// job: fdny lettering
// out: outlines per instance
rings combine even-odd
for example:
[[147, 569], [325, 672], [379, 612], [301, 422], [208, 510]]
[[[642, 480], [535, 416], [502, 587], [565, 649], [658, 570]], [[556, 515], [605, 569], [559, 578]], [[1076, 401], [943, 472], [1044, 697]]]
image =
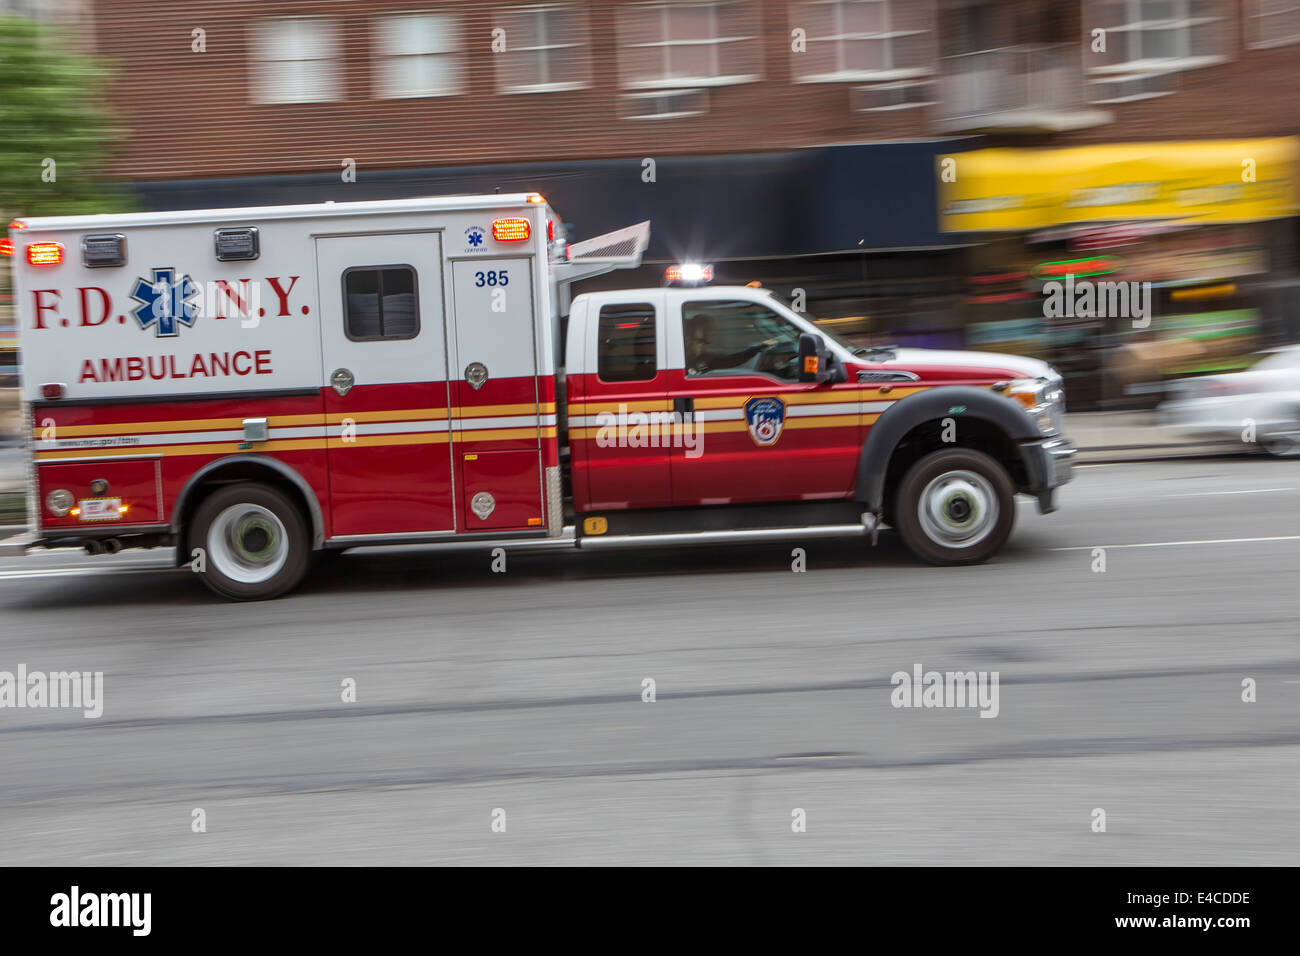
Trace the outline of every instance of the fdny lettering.
[[279, 277], [268, 277], [267, 281], [272, 287], [279, 300], [280, 309], [278, 316], [289, 316], [288, 297], [300, 276], [291, 276], [288, 290], [283, 289], [280, 284]]
[[152, 356], [145, 357], [135, 356], [82, 361], [79, 382], [108, 382], [175, 379], [227, 376], [273, 375], [271, 350], [241, 351], [234, 352], [195, 353], [188, 363], [174, 355]]
[[[242, 278], [234, 281], [222, 279], [212, 281], [213, 319], [228, 319], [228, 306], [233, 306], [233, 316], [249, 316], [250, 302], [255, 302], [251, 295], [254, 279]], [[113, 316], [113, 301], [110, 293], [101, 287], [77, 287], [75, 291], [80, 307], [79, 327], [93, 327], [106, 325]], [[70, 327], [74, 321], [60, 315], [63, 292], [58, 289], [35, 289], [30, 291], [33, 297], [33, 330], [44, 330], [55, 326]], [[286, 317], [295, 314], [290, 305], [290, 297], [300, 276], [278, 277], [265, 278], [278, 300], [277, 316]], [[306, 315], [308, 306], [303, 305], [300, 311]], [[118, 315], [118, 325], [126, 320]]]

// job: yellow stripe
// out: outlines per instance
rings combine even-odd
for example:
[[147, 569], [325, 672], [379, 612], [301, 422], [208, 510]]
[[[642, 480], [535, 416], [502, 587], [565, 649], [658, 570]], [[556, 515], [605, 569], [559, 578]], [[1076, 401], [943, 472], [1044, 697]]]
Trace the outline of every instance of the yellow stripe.
[[586, 402], [586, 411], [582, 414], [595, 415], [607, 412], [611, 414], [618, 414], [621, 408], [627, 411], [672, 411], [672, 401], [669, 399], [648, 400], [634, 401], [611, 405], [598, 402]]
[[[242, 429], [244, 418], [211, 418], [174, 421], [131, 422], [73, 426], [56, 426], [59, 437], [82, 437], [124, 434], [150, 434], [195, 431]], [[420, 408], [336, 413], [269, 416], [267, 425], [273, 428], [342, 423], [346, 418], [356, 422], [396, 422], [420, 420], [445, 420], [448, 416], [448, 408]], [[554, 414], [556, 406], [554, 402], [547, 403], [482, 406], [459, 410], [459, 417], [493, 417], [514, 414], [538, 414]], [[33, 426], [33, 437], [39, 439], [43, 428]], [[250, 396], [250, 403], [256, 396]]]
[[[463, 430], [456, 433], [458, 441], [508, 440], [513, 439], [537, 437], [539, 430], [535, 427], [518, 428]], [[542, 438], [554, 438], [556, 434], [556, 429], [553, 425], [540, 429]]]
[[338, 424], [348, 419], [357, 422], [413, 421], [418, 420], [444, 420], [447, 416], [448, 410], [444, 408], [426, 408], [423, 409], [389, 410], [343, 413], [331, 413], [325, 416], [328, 424]]
[[545, 403], [508, 404], [500, 405], [470, 406], [462, 407], [457, 410], [457, 418], [494, 417], [528, 414], [553, 414], [556, 407], [554, 401]]
[[[99, 448], [91, 449], [80, 449], [38, 453], [37, 462], [54, 461], [69, 458], [109, 458], [124, 455], [159, 455], [166, 456], [199, 455], [216, 455], [233, 453], [239, 450], [239, 442], [221, 442], [172, 445], [138, 446], [122, 446], [110, 449]], [[276, 452], [325, 448], [325, 439], [313, 439], [279, 440], [257, 443], [251, 450], [258, 452]]]
[[787, 418], [783, 426], [787, 429], [804, 429], [809, 428], [855, 426], [859, 425], [861, 416], [857, 413], [840, 415], [827, 415]]
[[[123, 422], [108, 424], [73, 426], [55, 425], [56, 433], [61, 437], [80, 437], [113, 434], [148, 434], [193, 431], [241, 429], [243, 425], [243, 418], [222, 418], [178, 421], [140, 422]], [[317, 413], [300, 415], [269, 417], [268, 422], [269, 427], [286, 427], [323, 424], [323, 417]], [[33, 437], [39, 439], [43, 428], [33, 427]]]
[[[359, 435], [349, 442], [337, 437], [257, 442], [252, 449], [239, 449], [239, 442], [202, 443], [176, 445], [124, 446], [112, 448], [78, 449], [38, 453], [37, 463], [52, 462], [70, 458], [111, 458], [123, 455], [149, 455], [166, 457], [231, 454], [241, 450], [265, 453], [304, 450], [341, 449], [352, 447], [368, 447], [431, 444], [443, 444], [450, 440], [447, 432], [420, 432], [388, 435]], [[478, 441], [506, 440], [537, 437], [537, 428], [476, 430], [460, 433], [458, 439]], [[541, 430], [542, 438], [555, 438], [556, 428], [550, 427]]]
[[448, 441], [447, 432], [430, 433], [426, 432], [386, 435], [357, 435], [353, 440], [331, 437], [326, 440], [328, 449], [345, 449], [351, 447], [390, 446], [416, 444], [442, 444]]

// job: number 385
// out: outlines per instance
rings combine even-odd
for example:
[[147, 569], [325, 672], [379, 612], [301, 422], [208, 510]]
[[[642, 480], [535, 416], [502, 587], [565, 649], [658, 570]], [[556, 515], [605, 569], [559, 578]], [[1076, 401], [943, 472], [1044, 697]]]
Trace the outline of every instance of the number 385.
[[479, 271], [475, 273], [475, 287], [494, 286], [504, 286], [508, 285], [508, 269], [499, 270]]

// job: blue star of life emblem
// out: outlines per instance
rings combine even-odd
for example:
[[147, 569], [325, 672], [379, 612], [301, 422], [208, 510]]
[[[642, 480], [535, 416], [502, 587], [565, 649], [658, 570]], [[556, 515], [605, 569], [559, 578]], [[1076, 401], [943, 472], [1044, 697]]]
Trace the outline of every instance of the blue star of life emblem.
[[171, 337], [179, 334], [178, 323], [192, 327], [199, 314], [198, 306], [188, 300], [199, 294], [199, 288], [187, 274], [176, 280], [174, 269], [168, 268], [152, 269], [153, 282], [139, 277], [129, 297], [142, 304], [132, 312], [143, 330], [154, 324], [157, 337]]
[[468, 238], [469, 245], [476, 247], [482, 244], [483, 238], [483, 232], [476, 230], [469, 233]]

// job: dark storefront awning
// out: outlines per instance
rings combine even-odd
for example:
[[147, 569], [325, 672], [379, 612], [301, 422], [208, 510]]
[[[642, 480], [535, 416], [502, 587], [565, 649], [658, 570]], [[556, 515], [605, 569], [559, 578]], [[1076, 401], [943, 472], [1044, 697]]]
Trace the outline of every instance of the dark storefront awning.
[[941, 234], [937, 229], [936, 156], [962, 144], [945, 141], [832, 146], [779, 153], [654, 158], [654, 182], [643, 181], [643, 158], [387, 171], [359, 170], [356, 183], [342, 183], [336, 173], [143, 183], [134, 185], [145, 208], [160, 210], [397, 198], [424, 195], [540, 191], [572, 227], [571, 239], [582, 239], [649, 218], [652, 224], [648, 261], [772, 258], [852, 251], [943, 247], [964, 244], [964, 237]]

